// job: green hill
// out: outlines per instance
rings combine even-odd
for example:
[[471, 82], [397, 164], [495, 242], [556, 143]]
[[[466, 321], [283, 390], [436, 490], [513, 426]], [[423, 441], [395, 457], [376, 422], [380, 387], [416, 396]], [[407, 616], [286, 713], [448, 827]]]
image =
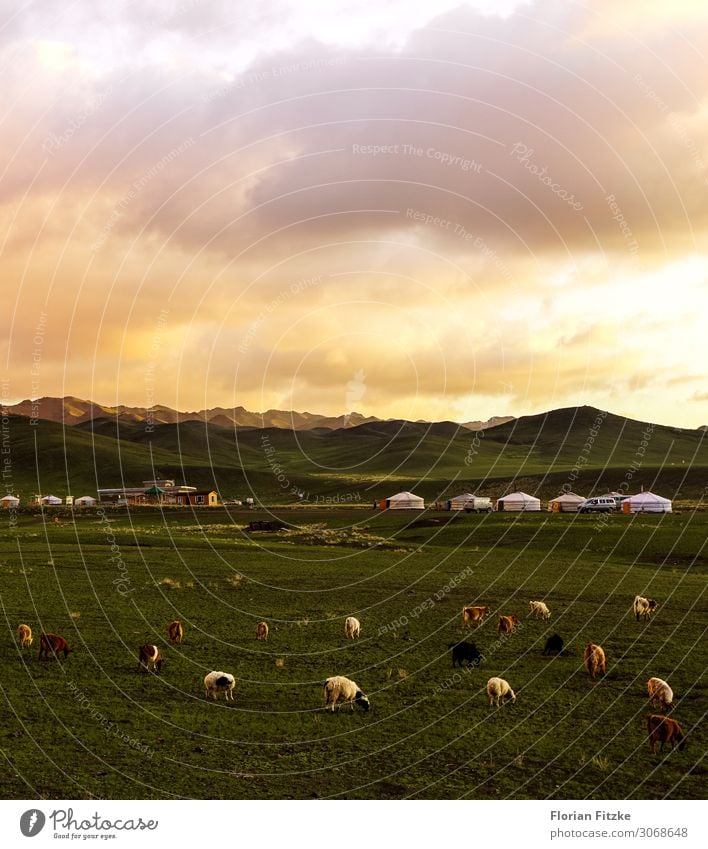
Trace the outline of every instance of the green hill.
[[35, 492], [78, 495], [95, 492], [98, 487], [134, 486], [149, 478], [164, 477], [198, 486], [216, 487], [224, 498], [252, 495], [267, 503], [295, 503], [300, 491], [305, 501], [333, 499], [367, 502], [407, 488], [430, 500], [476, 489], [493, 497], [518, 488], [548, 499], [564, 488], [586, 495], [612, 489], [632, 493], [644, 487], [678, 499], [698, 499], [703, 492], [708, 464], [706, 432], [651, 425], [581, 406], [524, 417], [476, 433], [454, 423], [373, 422], [338, 430], [323, 428], [301, 431], [276, 428], [224, 427], [197, 421], [160, 424], [149, 430], [144, 423], [105, 418], [67, 427], [46, 420], [33, 427], [25, 417], [9, 417], [10, 474], [4, 484], [24, 498]]

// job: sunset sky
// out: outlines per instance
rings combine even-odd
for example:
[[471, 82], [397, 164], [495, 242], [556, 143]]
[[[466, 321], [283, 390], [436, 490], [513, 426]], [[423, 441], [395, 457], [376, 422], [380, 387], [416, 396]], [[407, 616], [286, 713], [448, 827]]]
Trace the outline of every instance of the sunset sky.
[[184, 410], [241, 405], [253, 411], [277, 408], [336, 415], [353, 410], [382, 417], [466, 421], [588, 403], [630, 417], [686, 427], [708, 424], [706, 345], [708, 305], [708, 11], [704, 0], [555, 1], [271, 0], [264, 2], [21, 2], [0, 2], [0, 223], [2, 301], [0, 347], [3, 404], [41, 395], [73, 395], [107, 404], [166, 405]]

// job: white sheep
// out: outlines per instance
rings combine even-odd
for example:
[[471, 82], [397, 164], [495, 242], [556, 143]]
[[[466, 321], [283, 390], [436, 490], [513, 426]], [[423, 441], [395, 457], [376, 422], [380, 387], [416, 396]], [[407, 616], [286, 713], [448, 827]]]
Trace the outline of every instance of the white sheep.
[[370, 703], [368, 698], [361, 690], [355, 682], [343, 676], [333, 676], [326, 680], [324, 686], [324, 696], [327, 708], [330, 704], [333, 713], [337, 702], [350, 703], [353, 712], [355, 701], [365, 711], [370, 710]]
[[235, 679], [233, 675], [220, 671], [212, 671], [205, 676], [204, 680], [205, 694], [208, 698], [210, 696], [216, 699], [219, 692], [225, 692], [225, 700], [231, 699], [233, 702], [233, 690], [235, 686]]
[[550, 610], [544, 602], [540, 601], [529, 601], [530, 611], [529, 615], [533, 618], [549, 619], [550, 615]]
[[647, 682], [647, 686], [650, 702], [657, 705], [661, 708], [668, 709], [672, 706], [674, 695], [672, 690], [667, 682], [657, 677], [652, 677]]
[[345, 621], [345, 636], [352, 639], [360, 637], [361, 625], [358, 619], [350, 615]]
[[509, 699], [514, 703], [517, 698], [507, 681], [499, 677], [493, 677], [488, 680], [486, 689], [489, 700], [490, 707], [493, 706], [499, 707], [501, 703]]

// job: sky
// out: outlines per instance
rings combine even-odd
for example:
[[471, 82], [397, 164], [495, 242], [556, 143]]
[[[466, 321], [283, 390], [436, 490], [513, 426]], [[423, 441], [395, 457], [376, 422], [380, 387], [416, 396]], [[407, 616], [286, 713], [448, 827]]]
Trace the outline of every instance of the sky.
[[586, 404], [638, 419], [692, 428], [708, 424], [705, 339], [708, 308], [708, 13], [703, 0], [468, 2], [311, 0], [130, 2], [0, 2], [0, 287], [0, 376], [3, 405], [31, 397], [72, 395], [102, 403], [194, 410], [217, 406], [418, 419], [467, 421]]

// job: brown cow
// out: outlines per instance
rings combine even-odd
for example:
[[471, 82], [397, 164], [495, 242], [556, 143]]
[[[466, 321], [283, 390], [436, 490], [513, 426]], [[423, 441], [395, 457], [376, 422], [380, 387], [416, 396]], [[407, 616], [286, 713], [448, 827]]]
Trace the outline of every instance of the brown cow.
[[139, 652], [138, 672], [142, 671], [149, 672], [152, 665], [156, 673], [160, 673], [164, 660], [160, 653], [158, 646], [151, 644], [145, 644], [140, 647]]
[[32, 629], [26, 624], [20, 624], [17, 629], [16, 634], [22, 648], [26, 648], [32, 645], [33, 640]]
[[685, 736], [678, 722], [671, 718], [659, 715], [647, 715], [647, 727], [649, 738], [650, 753], [655, 754], [655, 747], [657, 742], [661, 743], [660, 750], [663, 751], [664, 743], [670, 743], [672, 750], [676, 744], [680, 751], [686, 746]]
[[500, 615], [497, 627], [497, 632], [499, 635], [504, 634], [511, 634], [519, 623], [518, 617], [514, 614], [509, 615]]
[[50, 654], [59, 660], [59, 654], [63, 654], [65, 659], [71, 651], [66, 640], [62, 637], [51, 633], [41, 633], [40, 638], [39, 660], [43, 658], [48, 659]]
[[168, 634], [170, 643], [175, 644], [181, 644], [183, 639], [183, 627], [180, 620], [175, 620], [168, 625]]
[[475, 623], [480, 624], [483, 620], [489, 614], [490, 610], [489, 606], [464, 606], [462, 612], [462, 622], [463, 626]]
[[604, 651], [601, 646], [590, 643], [588, 643], [584, 651], [584, 663], [590, 677], [594, 680], [598, 674], [606, 674], [606, 659]]
[[256, 626], [256, 639], [260, 641], [267, 641], [269, 632], [269, 627], [266, 621], [259, 621]]

